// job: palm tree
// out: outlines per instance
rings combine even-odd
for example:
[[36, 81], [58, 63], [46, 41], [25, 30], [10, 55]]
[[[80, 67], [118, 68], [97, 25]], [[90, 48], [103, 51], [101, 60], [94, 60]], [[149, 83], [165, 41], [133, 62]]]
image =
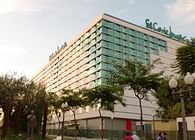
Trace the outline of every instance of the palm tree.
[[140, 112], [141, 132], [141, 136], [142, 138], [144, 134], [143, 131], [143, 119], [142, 100], [144, 99], [148, 100], [148, 94], [151, 93], [153, 94], [155, 91], [156, 90], [159, 88], [161, 79], [160, 76], [163, 73], [153, 73], [152, 75], [151, 71], [153, 70], [154, 66], [159, 60], [153, 61], [155, 62], [149, 65], [145, 65], [139, 62], [134, 61], [130, 60], [125, 60], [125, 64], [113, 63], [114, 68], [112, 72], [111, 70], [111, 76], [109, 80], [109, 82], [113, 83], [117, 83], [121, 85], [130, 87], [131, 88], [128, 88], [133, 90], [135, 95], [138, 99], [139, 100]]
[[101, 139], [103, 140], [104, 135], [103, 134], [103, 117], [101, 111], [101, 110], [103, 107], [108, 110], [113, 111], [114, 111], [114, 104], [120, 103], [121, 104], [124, 106], [125, 106], [125, 102], [124, 104], [122, 97], [124, 93], [123, 92], [123, 88], [122, 88], [118, 85], [100, 85], [88, 90], [88, 91], [84, 93], [83, 98], [87, 104], [93, 107], [95, 105], [100, 105], [100, 108], [99, 106], [98, 111], [100, 116], [101, 122]]
[[176, 53], [176, 57], [175, 64], [173, 64], [173, 68], [175, 68], [179, 74], [184, 75], [188, 72], [192, 73], [195, 72], [195, 39], [192, 39], [191, 42], [190, 42], [184, 46], [181, 46], [181, 47], [177, 49]]

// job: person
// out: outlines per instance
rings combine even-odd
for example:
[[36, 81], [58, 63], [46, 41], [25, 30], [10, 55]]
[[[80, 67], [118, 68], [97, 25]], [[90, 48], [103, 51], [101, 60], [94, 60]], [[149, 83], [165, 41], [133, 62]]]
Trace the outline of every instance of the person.
[[165, 131], [164, 133], [164, 140], [167, 140], [166, 136], [167, 138], [167, 133]]
[[36, 116], [34, 114], [34, 110], [31, 110], [30, 114], [27, 116], [27, 140], [32, 140], [32, 137], [34, 129], [36, 125]]
[[140, 140], [140, 138], [136, 135], [136, 131], [133, 131], [132, 133], [133, 135], [132, 136], [133, 140]]
[[164, 134], [165, 133], [161, 131], [158, 136], [157, 139], [158, 140], [166, 140], [166, 138]]
[[133, 140], [132, 135], [131, 137], [130, 132], [126, 132], [126, 137], [125, 135], [124, 140]]

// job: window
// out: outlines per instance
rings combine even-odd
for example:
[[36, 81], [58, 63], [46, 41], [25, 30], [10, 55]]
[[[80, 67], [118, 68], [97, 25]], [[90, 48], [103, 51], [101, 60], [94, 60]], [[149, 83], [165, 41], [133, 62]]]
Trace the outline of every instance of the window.
[[95, 59], [94, 59], [90, 61], [89, 64], [91, 66], [95, 65], [96, 63]]
[[113, 30], [112, 29], [108, 29], [108, 34], [113, 35]]
[[114, 39], [114, 43], [119, 44], [119, 39], [115, 37]]
[[163, 46], [166, 46], [166, 42], [162, 40], [159, 40], [159, 44]]
[[129, 36], [130, 35], [134, 35], [134, 31], [130, 29], [128, 29]]
[[114, 30], [114, 36], [119, 37], [120, 35], [120, 33], [118, 31]]
[[145, 37], [143, 33], [139, 32], [138, 33], [138, 37], [142, 39], [144, 39], [144, 37]]
[[118, 31], [120, 30], [120, 28], [119, 30], [120, 26], [116, 24], [114, 24], [114, 29]]
[[107, 56], [103, 55], [100, 56], [101, 61], [106, 62], [107, 60]]
[[106, 47], [107, 46], [107, 42], [105, 41], [101, 41], [100, 43], [102, 47]]
[[108, 56], [113, 56], [114, 52], [113, 50], [108, 50], [107, 53]]
[[107, 23], [109, 28], [113, 29], [113, 23], [109, 22]]
[[102, 27], [102, 32], [107, 34], [108, 32], [108, 28], [104, 27]]
[[160, 50], [163, 51], [167, 51], [167, 47], [163, 46], [159, 46]]
[[150, 49], [150, 53], [157, 55], [159, 55], [159, 51], [155, 49]]
[[146, 45], [145, 42], [145, 40], [141, 39], [136, 40], [138, 41], [138, 43], [142, 45]]
[[113, 49], [113, 43], [108, 42], [107, 48], [108, 47], [109, 49]]
[[107, 39], [109, 42], [113, 42], [113, 36], [108, 35], [107, 38]]

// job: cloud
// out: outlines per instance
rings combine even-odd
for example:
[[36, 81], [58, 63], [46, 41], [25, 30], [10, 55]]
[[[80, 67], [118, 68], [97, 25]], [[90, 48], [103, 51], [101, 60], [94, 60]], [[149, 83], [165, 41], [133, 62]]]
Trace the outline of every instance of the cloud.
[[37, 8], [38, 4], [39, 4], [38, 0], [0, 0], [0, 14], [5, 14], [9, 13], [18, 12], [29, 13], [40, 12], [40, 8]]
[[22, 56], [26, 54], [27, 54], [27, 52], [23, 47], [15, 46], [3, 46], [5, 47], [0, 47], [0, 55], [13, 56]]
[[177, 0], [173, 3], [169, 4], [165, 6], [171, 19], [179, 22], [184, 24], [186, 23], [190, 23], [195, 22], [195, 0]]

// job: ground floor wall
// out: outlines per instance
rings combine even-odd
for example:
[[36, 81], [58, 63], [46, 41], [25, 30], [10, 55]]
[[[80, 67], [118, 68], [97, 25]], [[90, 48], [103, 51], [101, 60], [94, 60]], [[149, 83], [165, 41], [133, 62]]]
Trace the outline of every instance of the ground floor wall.
[[[165, 132], [167, 135], [167, 139], [170, 140], [183, 140], [182, 131], [178, 131], [177, 128], [177, 124], [176, 120], [166, 121], [157, 120], [153, 120], [151, 121], [144, 121], [144, 134], [146, 138], [146, 140], [155, 140], [160, 132]], [[115, 118], [113, 120], [110, 118], [104, 118], [104, 138], [113, 139], [122, 139], [125, 135], [126, 130], [131, 131], [136, 131], [139, 136], [140, 134], [140, 121], [138, 120], [127, 119]], [[79, 127], [80, 131], [79, 133], [75, 130], [75, 126], [71, 124], [73, 124], [73, 122], [65, 122], [65, 135], [70, 136], [75, 136], [76, 133], [78, 133], [78, 136], [90, 138], [100, 138], [101, 136], [101, 127], [100, 118], [91, 118], [93, 119], [82, 120], [78, 120]], [[55, 122], [57, 123], [48, 123], [47, 128], [48, 133], [50, 134], [61, 135], [61, 125], [59, 128], [59, 123]], [[195, 135], [195, 131], [189, 130], [188, 131], [188, 140], [194, 140]]]
[[[129, 131], [135, 130], [137, 129], [136, 122], [137, 120], [128, 119], [114, 118], [113, 119], [106, 117], [104, 117], [103, 120], [103, 129], [108, 130], [131, 130]], [[85, 129], [96, 130], [101, 129], [101, 119], [99, 118], [91, 118], [89, 119], [85, 119], [77, 120], [77, 122], [79, 126], [80, 129]], [[47, 128], [50, 129], [57, 129], [61, 128], [61, 122], [51, 122], [53, 123], [48, 123]], [[74, 122], [73, 119], [72, 121], [65, 121], [65, 127], [66, 127], [70, 129], [75, 126], [73, 126]]]
[[[99, 118], [92, 118], [88, 119], [76, 120], [79, 125], [79, 133], [75, 130], [75, 126], [74, 124], [73, 126], [71, 121], [66, 121], [65, 124], [65, 128], [64, 135], [69, 136], [75, 136], [76, 133], [78, 133], [78, 136], [82, 137], [91, 138], [100, 138], [102, 134], [101, 127], [101, 119]], [[113, 119], [106, 117], [104, 117], [103, 120], [103, 132], [104, 138], [109, 138], [114, 137], [117, 139], [122, 139], [124, 136], [127, 128], [132, 129], [134, 129], [135, 122], [134, 120], [119, 119], [121, 118], [113, 118]], [[59, 128], [59, 123], [55, 122], [57, 123], [48, 123], [47, 126], [47, 130], [49, 134], [60, 135], [61, 135], [61, 123], [60, 121], [60, 126]], [[129, 120], [130, 120], [130, 124], [129, 121]]]
[[[136, 131], [140, 136], [140, 124], [139, 120], [128, 119], [118, 118], [114, 118], [112, 119], [108, 117], [104, 117], [103, 120], [103, 126], [104, 136], [105, 138], [109, 138], [114, 137], [118, 139], [122, 139], [125, 135], [125, 134], [128, 130], [129, 132]], [[101, 119], [99, 118], [91, 118], [89, 119], [77, 120], [77, 122], [79, 125], [80, 135], [84, 137], [93, 138], [100, 138], [101, 132]], [[61, 124], [59, 128], [59, 123], [55, 122], [57, 123], [48, 123], [47, 128], [49, 133], [58, 134], [62, 133], [61, 132]], [[74, 136], [76, 129], [75, 131], [75, 127], [72, 122], [73, 121], [66, 121], [65, 124], [65, 135], [72, 136]], [[145, 127], [149, 133], [146, 135], [148, 138], [152, 138], [151, 127]], [[147, 126], [149, 125], [147, 124], [146, 124]]]
[[[195, 140], [195, 116], [186, 116], [186, 120], [188, 133], [187, 134], [189, 139], [191, 139]], [[182, 123], [183, 122], [181, 117], [180, 117], [176, 119], [177, 123], [176, 121], [177, 128], [178, 134], [179, 132], [179, 137], [182, 137], [183, 136], [182, 133], [183, 130]]]

